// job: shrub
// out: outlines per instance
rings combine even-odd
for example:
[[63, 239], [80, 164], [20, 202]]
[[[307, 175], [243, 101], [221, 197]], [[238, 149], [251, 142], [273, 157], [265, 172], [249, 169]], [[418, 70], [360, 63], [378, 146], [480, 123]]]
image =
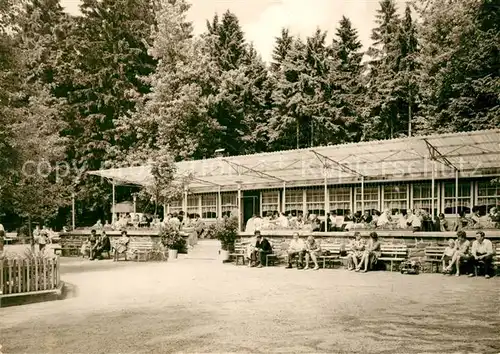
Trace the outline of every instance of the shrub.
[[171, 225], [167, 224], [167, 225], [163, 227], [160, 231], [159, 235], [161, 239], [161, 243], [167, 248], [172, 250], [176, 250], [180, 253], [184, 253], [187, 252], [187, 245], [186, 241], [182, 235], [180, 234], [179, 230]]
[[215, 223], [211, 225], [209, 229], [214, 238], [218, 239], [221, 243], [222, 250], [229, 251], [233, 251], [235, 241], [238, 236], [238, 220], [235, 216], [230, 218], [226, 218], [219, 220]]

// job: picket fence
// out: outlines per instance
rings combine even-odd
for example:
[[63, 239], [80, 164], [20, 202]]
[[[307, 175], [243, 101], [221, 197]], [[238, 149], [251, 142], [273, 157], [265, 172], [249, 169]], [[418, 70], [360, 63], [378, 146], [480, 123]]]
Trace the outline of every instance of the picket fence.
[[60, 272], [60, 265], [58, 257], [38, 257], [29, 259], [0, 259], [0, 297], [18, 296], [25, 295], [31, 295], [54, 292], [60, 294], [61, 287]]

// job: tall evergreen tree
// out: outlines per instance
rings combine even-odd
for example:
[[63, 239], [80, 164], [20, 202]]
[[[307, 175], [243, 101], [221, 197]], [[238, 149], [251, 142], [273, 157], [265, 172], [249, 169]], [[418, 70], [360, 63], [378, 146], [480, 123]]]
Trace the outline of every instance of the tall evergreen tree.
[[278, 71], [281, 67], [282, 63], [285, 59], [288, 53], [292, 46], [294, 37], [289, 34], [289, 29], [283, 28], [281, 32], [281, 36], [275, 38], [275, 45], [273, 49], [271, 67], [273, 71]]
[[419, 62], [421, 66], [420, 77], [420, 89], [422, 96], [421, 111], [418, 128], [422, 133], [435, 132], [465, 131], [498, 127], [500, 126], [500, 55], [499, 5], [493, 0], [465, 0], [458, 2], [448, 2], [430, 1], [420, 5], [422, 50], [419, 56]]
[[337, 108], [339, 108], [339, 114], [344, 118], [348, 135], [347, 139], [356, 141], [361, 138], [361, 131], [360, 127], [361, 113], [360, 107], [363, 107], [365, 90], [364, 85], [362, 58], [364, 53], [361, 50], [362, 46], [357, 34], [357, 30], [352, 26], [351, 21], [344, 16], [340, 21], [333, 40], [332, 49], [334, 55], [337, 59], [337, 65], [334, 69], [337, 77], [333, 84], [333, 92], [337, 97]]

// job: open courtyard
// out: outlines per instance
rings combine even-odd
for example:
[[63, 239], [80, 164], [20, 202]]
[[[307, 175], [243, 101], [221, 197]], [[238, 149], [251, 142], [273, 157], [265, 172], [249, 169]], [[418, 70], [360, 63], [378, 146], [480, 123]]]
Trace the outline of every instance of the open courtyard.
[[71, 258], [61, 258], [62, 279], [68, 284], [68, 297], [64, 300], [9, 307], [0, 309], [1, 352], [6, 353], [217, 353], [233, 352], [242, 353], [276, 352], [283, 353], [442, 353], [447, 352], [500, 353], [500, 277], [490, 279], [444, 276], [438, 274], [402, 275], [396, 272], [353, 273], [342, 269], [311, 271], [287, 270], [280, 266], [259, 269], [222, 263], [216, 260], [182, 259], [171, 262], [149, 263], [93, 261]]

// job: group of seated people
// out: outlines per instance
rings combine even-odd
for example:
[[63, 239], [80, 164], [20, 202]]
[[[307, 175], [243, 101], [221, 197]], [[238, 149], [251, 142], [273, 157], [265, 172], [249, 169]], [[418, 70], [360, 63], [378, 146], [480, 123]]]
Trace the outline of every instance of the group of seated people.
[[482, 231], [476, 231], [476, 239], [471, 243], [466, 238], [466, 233], [462, 230], [458, 231], [456, 240], [450, 239], [447, 246], [444, 251], [442, 259], [443, 273], [450, 275], [454, 272], [456, 276], [460, 276], [462, 270], [471, 277], [475, 275], [475, 267], [481, 267], [484, 269], [484, 274], [486, 278], [490, 278], [493, 272], [493, 259], [495, 252], [492, 242], [485, 238], [485, 233]]
[[80, 252], [83, 257], [87, 257], [91, 260], [99, 260], [103, 259], [103, 254], [106, 253], [111, 256], [112, 247], [114, 250], [114, 259], [117, 260], [118, 256], [124, 254], [126, 260], [126, 253], [128, 249], [129, 242], [129, 238], [126, 230], [121, 231], [121, 237], [112, 245], [109, 237], [103, 229], [98, 236], [96, 229], [92, 229], [91, 233], [89, 238], [83, 242]]
[[441, 212], [434, 221], [426, 210], [421, 209], [392, 213], [388, 211], [366, 210], [363, 214], [359, 211], [353, 215], [349, 210], [343, 215], [338, 215], [336, 211], [329, 212], [326, 218], [320, 218], [315, 214], [305, 214], [301, 211], [284, 213], [276, 211], [272, 212], [265, 212], [263, 218], [255, 214], [247, 221], [245, 231], [252, 233], [256, 230], [281, 230], [285, 229], [315, 231], [346, 231], [360, 229], [387, 229], [392, 230], [396, 229], [417, 231], [456, 231], [465, 229], [494, 228], [500, 228], [500, 212], [494, 206], [487, 215], [482, 215], [477, 207], [469, 217], [461, 211], [454, 222], [449, 222]]

